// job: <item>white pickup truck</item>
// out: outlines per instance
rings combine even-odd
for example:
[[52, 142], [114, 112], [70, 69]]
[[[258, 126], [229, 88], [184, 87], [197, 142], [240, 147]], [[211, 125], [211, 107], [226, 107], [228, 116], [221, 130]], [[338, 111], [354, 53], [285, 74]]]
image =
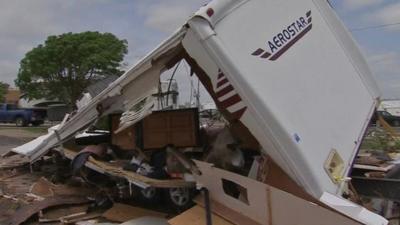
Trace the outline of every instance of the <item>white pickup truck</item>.
[[[121, 129], [133, 124], [151, 112], [151, 104], [147, 102], [149, 97], [156, 92], [160, 74], [181, 60], [185, 60], [199, 78], [228, 120], [242, 123], [244, 132], [248, 132], [259, 142], [261, 151], [268, 155], [306, 192], [323, 205], [359, 224], [373, 224], [380, 225], [388, 223], [385, 219], [355, 204], [341, 198], [342, 193], [347, 184], [349, 174], [366, 128], [379, 100], [379, 92], [366, 62], [355, 43], [326, 0], [214, 0], [202, 8], [189, 19], [186, 24], [80, 110], [64, 124], [38, 144], [33, 145], [29, 143], [13, 150], [16, 152], [27, 155], [34, 161], [96, 120], [99, 116], [118, 111], [129, 112], [138, 102], [145, 106], [139, 111], [121, 119]], [[315, 224], [334, 224], [334, 222], [319, 221]]]

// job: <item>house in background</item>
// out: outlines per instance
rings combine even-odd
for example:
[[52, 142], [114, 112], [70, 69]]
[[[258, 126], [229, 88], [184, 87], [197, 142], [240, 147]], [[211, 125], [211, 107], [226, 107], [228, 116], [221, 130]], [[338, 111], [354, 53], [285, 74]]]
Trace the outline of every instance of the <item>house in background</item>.
[[11, 104], [18, 104], [19, 102], [19, 101], [21, 94], [20, 90], [15, 88], [9, 88], [4, 98], [5, 99], [4, 103]]
[[28, 99], [25, 94], [21, 94], [19, 99], [18, 102], [19, 107], [24, 108], [45, 108], [51, 105], [59, 104], [63, 104], [63, 102], [56, 100], [52, 100], [41, 98], [43, 99]]

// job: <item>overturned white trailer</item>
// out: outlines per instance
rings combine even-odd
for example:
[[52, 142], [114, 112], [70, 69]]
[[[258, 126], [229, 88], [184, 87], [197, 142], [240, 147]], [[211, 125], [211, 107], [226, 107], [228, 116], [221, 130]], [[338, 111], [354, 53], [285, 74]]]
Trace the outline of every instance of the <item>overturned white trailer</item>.
[[[120, 131], [151, 113], [153, 105], [151, 95], [156, 93], [160, 74], [181, 60], [186, 60], [215, 101], [217, 106], [230, 121], [239, 124], [244, 133], [249, 133], [258, 141], [261, 150], [272, 158], [286, 174], [298, 184], [316, 202], [348, 219], [348, 224], [387, 224], [386, 220], [361, 207], [341, 198], [342, 192], [346, 186], [351, 168], [362, 138], [379, 98], [377, 87], [365, 61], [349, 33], [338, 19], [326, 0], [215, 0], [202, 8], [181, 28], [69, 119], [67, 122], [33, 145], [28, 143], [13, 150], [16, 152], [27, 155], [35, 162], [52, 148], [61, 144], [91, 124], [99, 117], [114, 112], [125, 112], [121, 118]], [[199, 179], [199, 185], [208, 185]], [[294, 213], [289, 206], [287, 214]], [[240, 207], [236, 211], [246, 214]], [[140, 101], [142, 108], [135, 107]], [[324, 224], [323, 220], [316, 224]]]

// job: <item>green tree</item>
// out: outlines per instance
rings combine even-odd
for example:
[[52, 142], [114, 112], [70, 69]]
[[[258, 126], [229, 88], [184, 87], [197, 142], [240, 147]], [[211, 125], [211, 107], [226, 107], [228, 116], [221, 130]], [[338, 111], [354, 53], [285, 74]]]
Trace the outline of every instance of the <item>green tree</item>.
[[9, 86], [9, 84], [2, 82], [0, 82], [0, 103], [4, 102], [5, 100], [5, 96], [7, 93]]
[[17, 79], [15, 80], [15, 84], [26, 94], [29, 99], [36, 98], [56, 98], [72, 105], [79, 99], [85, 88], [94, 82], [101, 79], [109, 75], [120, 75], [124, 72], [120, 70], [122, 61], [127, 51], [127, 41], [119, 39], [111, 33], [88, 32], [79, 33], [67, 33], [56, 36], [49, 36], [43, 45], [42, 43], [27, 53], [21, 61]]

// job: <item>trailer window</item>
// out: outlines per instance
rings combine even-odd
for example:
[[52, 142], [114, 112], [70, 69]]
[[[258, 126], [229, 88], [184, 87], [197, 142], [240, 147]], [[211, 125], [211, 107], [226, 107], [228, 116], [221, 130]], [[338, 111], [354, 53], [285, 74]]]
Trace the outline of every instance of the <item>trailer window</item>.
[[232, 181], [226, 179], [222, 179], [222, 183], [223, 189], [225, 193], [226, 194], [248, 205], [249, 205], [248, 197], [246, 188]]

